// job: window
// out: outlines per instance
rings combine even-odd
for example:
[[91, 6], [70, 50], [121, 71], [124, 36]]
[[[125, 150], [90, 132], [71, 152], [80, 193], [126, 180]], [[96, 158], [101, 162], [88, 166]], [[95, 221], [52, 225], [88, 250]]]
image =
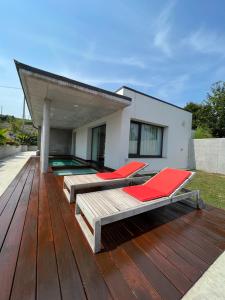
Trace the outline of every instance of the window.
[[158, 126], [155, 126], [143, 123], [132, 121], [131, 120], [130, 128], [129, 151], [129, 157], [162, 157], [162, 150], [163, 132], [163, 128]]

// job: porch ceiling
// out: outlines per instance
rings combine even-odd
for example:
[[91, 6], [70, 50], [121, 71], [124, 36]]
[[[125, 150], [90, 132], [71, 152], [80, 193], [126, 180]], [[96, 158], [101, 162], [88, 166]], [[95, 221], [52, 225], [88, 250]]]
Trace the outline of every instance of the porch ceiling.
[[60, 128], [77, 128], [103, 117], [111, 114], [131, 104], [131, 99], [125, 96], [122, 96], [115, 93], [98, 88], [76, 81], [35, 68], [25, 65], [15, 61], [18, 73], [32, 119], [35, 126], [41, 126], [42, 122], [43, 108], [44, 99], [51, 99], [50, 124], [51, 127]]

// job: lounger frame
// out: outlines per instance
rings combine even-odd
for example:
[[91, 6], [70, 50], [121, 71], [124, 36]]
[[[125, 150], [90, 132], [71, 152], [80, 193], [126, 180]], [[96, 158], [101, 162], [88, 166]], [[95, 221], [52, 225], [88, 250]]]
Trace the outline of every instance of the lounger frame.
[[[180, 201], [184, 202], [186, 204], [196, 208], [204, 208], [204, 202], [200, 198], [199, 190], [195, 190], [191, 191], [183, 188], [191, 180], [195, 173], [193, 171], [190, 176], [181, 186], [168, 197], [164, 197], [162, 198], [144, 202], [139, 201], [133, 197], [124, 192], [125, 196], [124, 199], [119, 199], [124, 202], [129, 197], [134, 202], [134, 206], [127, 209], [123, 209], [117, 212], [114, 212], [109, 215], [104, 214], [108, 208], [107, 204], [100, 206], [97, 199], [100, 195], [103, 197], [104, 193], [107, 192], [107, 195], [110, 195], [110, 191], [96, 192], [95, 193], [79, 194], [77, 196], [77, 200], [75, 212], [75, 216], [91, 248], [94, 253], [100, 252], [101, 248], [101, 227], [107, 224], [115, 222], [124, 219], [173, 203]], [[114, 194], [114, 198], [116, 192], [121, 198], [121, 189], [115, 189], [111, 191]], [[86, 219], [93, 230], [93, 234], [89, 228], [85, 220]], [[183, 194], [178, 194], [181, 190]], [[137, 204], [135, 207], [135, 200]], [[84, 219], [83, 214], [85, 217]]]
[[[78, 190], [99, 187], [118, 185], [122, 184], [124, 185], [132, 183], [137, 183], [141, 181], [145, 178], [147, 177], [143, 176], [137, 177], [134, 178], [135, 175], [146, 167], [148, 166], [148, 164], [144, 164], [146, 165], [134, 172], [130, 175], [128, 177], [124, 178], [105, 180], [97, 176], [96, 174], [82, 175], [64, 176], [63, 190], [66, 197], [70, 204], [76, 201], [76, 194]], [[89, 180], [88, 182], [86, 181]]]

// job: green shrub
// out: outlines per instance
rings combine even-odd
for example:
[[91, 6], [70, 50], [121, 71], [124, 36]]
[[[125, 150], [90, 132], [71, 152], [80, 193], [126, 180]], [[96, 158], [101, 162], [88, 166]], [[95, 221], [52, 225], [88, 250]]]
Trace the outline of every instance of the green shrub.
[[6, 143], [7, 137], [6, 139], [5, 133], [5, 129], [0, 129], [0, 145], [5, 145]]
[[205, 127], [197, 127], [196, 131], [195, 129], [194, 138], [197, 139], [211, 138], [213, 137], [211, 132], [209, 128]]

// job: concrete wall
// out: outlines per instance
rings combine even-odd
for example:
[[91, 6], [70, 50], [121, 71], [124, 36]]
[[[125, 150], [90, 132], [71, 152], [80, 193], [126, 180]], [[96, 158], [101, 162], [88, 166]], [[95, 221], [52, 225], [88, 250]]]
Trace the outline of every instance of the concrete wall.
[[68, 130], [52, 128], [50, 130], [50, 134], [49, 153], [51, 155], [69, 155], [71, 152], [71, 144], [72, 134], [72, 130]]
[[[191, 137], [191, 126], [192, 118], [191, 114], [183, 110], [126, 89], [119, 90], [119, 93], [132, 98], [132, 104], [128, 107], [113, 114], [107, 117], [91, 123], [81, 128], [76, 129], [76, 156], [86, 159], [90, 159], [91, 139], [91, 128], [104, 124], [106, 124], [105, 164], [106, 167], [117, 168], [129, 161], [134, 160], [138, 160], [147, 162], [151, 165], [146, 170], [146, 172], [157, 171], [167, 166], [181, 168], [187, 168], [189, 163], [188, 156], [188, 148]], [[130, 122], [131, 120], [135, 120], [157, 125], [164, 127], [163, 150], [163, 158], [146, 158], [134, 159], [128, 158]]]
[[210, 139], [194, 139], [190, 145], [190, 168], [201, 170], [208, 172], [216, 173], [225, 174], [225, 138], [214, 138]]
[[4, 146], [0, 146], [0, 159], [2, 158], [16, 154], [22, 151], [22, 147], [21, 146], [5, 145]]

